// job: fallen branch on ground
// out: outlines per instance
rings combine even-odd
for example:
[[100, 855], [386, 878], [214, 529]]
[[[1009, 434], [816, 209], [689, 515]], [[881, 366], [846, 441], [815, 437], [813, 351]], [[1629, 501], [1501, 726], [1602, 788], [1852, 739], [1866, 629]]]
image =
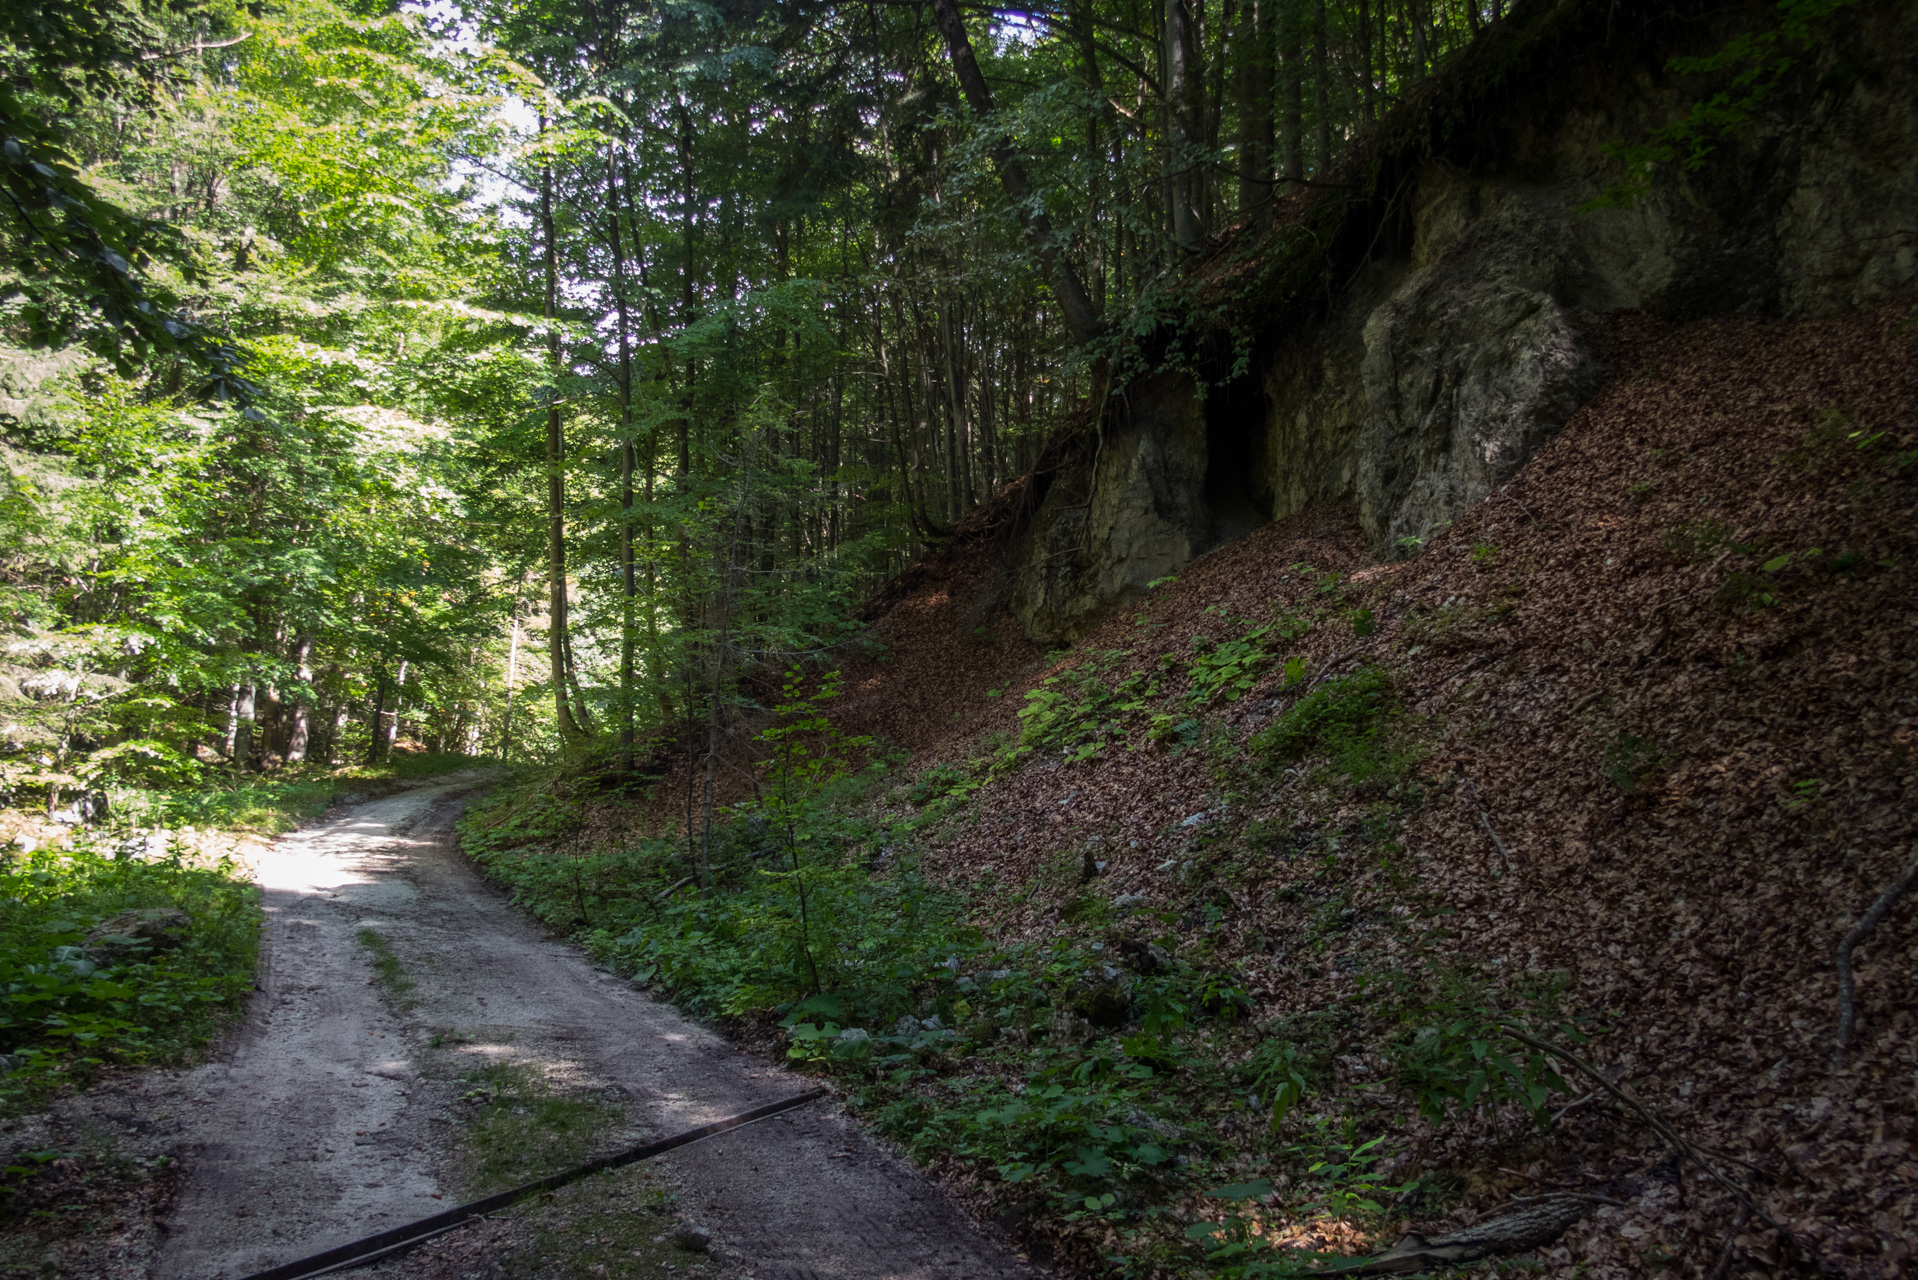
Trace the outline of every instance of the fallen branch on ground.
[[1872, 932], [1918, 879], [1918, 861], [1915, 861], [1892, 881], [1873, 904], [1846, 933], [1837, 948], [1836, 959], [1840, 990], [1840, 1015], [1834, 1055], [1834, 1069], [1845, 1068], [1848, 1050], [1856, 1028], [1855, 982], [1852, 964], [1852, 953]]
[[1417, 1234], [1408, 1234], [1394, 1248], [1379, 1256], [1325, 1269], [1322, 1275], [1365, 1276], [1413, 1272], [1471, 1262], [1497, 1255], [1516, 1253], [1550, 1244], [1593, 1209], [1595, 1204], [1617, 1204], [1601, 1198], [1570, 1193], [1541, 1197], [1513, 1214], [1480, 1223], [1432, 1241]]
[[1610, 1081], [1591, 1064], [1562, 1047], [1536, 1037], [1511, 1023], [1500, 1023], [1501, 1029], [1519, 1041], [1550, 1054], [1571, 1065], [1608, 1093], [1635, 1111], [1679, 1153], [1699, 1166], [1707, 1175], [1732, 1194], [1749, 1213], [1763, 1221], [1823, 1272], [1836, 1274], [1818, 1251], [1760, 1208], [1747, 1190], [1707, 1160], [1703, 1149], [1680, 1134], [1667, 1122], [1623, 1085]]

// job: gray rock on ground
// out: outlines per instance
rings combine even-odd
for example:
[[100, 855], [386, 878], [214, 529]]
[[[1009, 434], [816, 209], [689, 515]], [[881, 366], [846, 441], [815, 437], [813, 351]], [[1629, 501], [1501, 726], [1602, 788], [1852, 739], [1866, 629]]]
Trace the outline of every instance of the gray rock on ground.
[[87, 958], [100, 965], [110, 965], [136, 959], [142, 959], [178, 948], [186, 942], [192, 922], [188, 913], [175, 908], [148, 908], [122, 912], [102, 922], [88, 933], [83, 949]]

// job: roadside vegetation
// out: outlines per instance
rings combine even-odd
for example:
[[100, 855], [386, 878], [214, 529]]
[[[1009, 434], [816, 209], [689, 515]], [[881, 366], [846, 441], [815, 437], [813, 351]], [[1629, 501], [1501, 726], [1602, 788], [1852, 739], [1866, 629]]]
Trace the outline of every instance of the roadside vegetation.
[[[1409, 1177], [1393, 1135], [1409, 1119], [1495, 1118], [1523, 1145], [1573, 1095], [1552, 1057], [1510, 1036], [1506, 1023], [1575, 1046], [1586, 1034], [1551, 975], [1495, 986], [1407, 932], [1350, 958], [1367, 1000], [1260, 1022], [1235, 960], [1205, 939], [1256, 861], [1289, 862], [1308, 949], [1338, 965], [1351, 935], [1393, 931], [1392, 919], [1353, 921], [1357, 885], [1382, 874], [1416, 902], [1393, 840], [1406, 811], [1420, 803], [1421, 732], [1382, 666], [1317, 671], [1295, 648], [1316, 627], [1352, 631], [1341, 576], [1296, 566], [1323, 584], [1323, 601], [1308, 612], [1229, 620], [1228, 638], [1186, 652], [1066, 654], [1024, 697], [1017, 732], [990, 735], [970, 763], [918, 769], [831, 723], [837, 681], [789, 679], [758, 736], [754, 794], [727, 807], [709, 831], [582, 849], [582, 828], [605, 797], [552, 771], [532, 771], [470, 808], [461, 828], [465, 851], [534, 915], [577, 937], [604, 963], [808, 1071], [837, 1080], [850, 1104], [913, 1155], [969, 1185], [987, 1184], [1036, 1241], [1082, 1264], [1130, 1274], [1282, 1275], [1332, 1249], [1375, 1239], [1413, 1198], [1431, 1210], [1455, 1190]], [[1372, 796], [1357, 831], [1290, 845], [1268, 824], [1227, 820], [1194, 825], [1184, 844], [1178, 900], [1134, 901], [1103, 889], [1104, 862], [1067, 848], [1026, 881], [929, 879], [922, 850], [963, 828], [982, 789], [1024, 767], [1065, 769], [1117, 752], [1204, 760], [1229, 810], [1246, 794], [1287, 776], [1301, 808]], [[1259, 687], [1284, 708], [1258, 733], [1233, 734], [1215, 716]], [[1336, 1058], [1376, 1063], [1368, 1086], [1354, 1091], [1335, 1078]], [[1049, 918], [1042, 931], [1010, 927], [1008, 903]]]
[[397, 787], [485, 763], [465, 756], [399, 753], [376, 767], [292, 767], [277, 775], [207, 773], [197, 787], [147, 792], [115, 786], [108, 817], [86, 826], [65, 826], [23, 809], [0, 811], [0, 827], [11, 839], [0, 851], [0, 1115], [31, 1109], [109, 1069], [190, 1061], [238, 1014], [251, 987], [262, 918], [247, 859], [257, 840], [294, 828], [339, 801], [370, 798]]
[[[70, 847], [17, 852], [0, 862], [0, 1035], [5, 1041], [0, 1109], [10, 1113], [62, 1087], [84, 1082], [102, 1068], [179, 1060], [206, 1043], [250, 991], [261, 918], [255, 892], [230, 857], [201, 863], [176, 846], [151, 862], [125, 856], [103, 832], [76, 839]], [[158, 914], [157, 925], [142, 936], [141, 917]]]

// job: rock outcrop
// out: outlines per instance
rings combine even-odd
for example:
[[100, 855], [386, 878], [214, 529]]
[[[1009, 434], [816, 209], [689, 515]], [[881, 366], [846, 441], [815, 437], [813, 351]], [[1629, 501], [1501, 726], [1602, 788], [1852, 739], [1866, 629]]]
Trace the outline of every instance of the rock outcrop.
[[[1297, 217], [1318, 217], [1308, 238], [1275, 236], [1233, 258], [1314, 253], [1328, 262], [1319, 306], [1267, 313], [1222, 340], [1257, 352], [1250, 372], [1204, 391], [1195, 372], [1167, 367], [1114, 391], [1081, 463], [1056, 480], [1013, 544], [1009, 602], [1030, 637], [1046, 644], [1070, 641], [1159, 578], [1263, 522], [1326, 501], [1351, 503], [1379, 548], [1409, 547], [1499, 487], [1600, 388], [1604, 370], [1589, 336], [1609, 312], [1644, 309], [1677, 320], [1731, 312], [1799, 317], [1842, 311], [1918, 289], [1918, 10], [1891, 0], [1865, 0], [1840, 12], [1778, 90], [1721, 142], [1701, 170], [1663, 165], [1645, 196], [1628, 204], [1590, 207], [1625, 172], [1605, 144], [1646, 135], [1716, 86], [1664, 72], [1670, 54], [1718, 48], [1731, 32], [1777, 20], [1762, 4], [1606, 45], [1606, 5], [1561, 0], [1518, 7], [1511, 32], [1454, 68], [1454, 82], [1401, 109], [1426, 123], [1385, 129], [1366, 161], [1374, 199], [1346, 201], [1359, 212], [1326, 214], [1326, 197]], [[1357, 232], [1361, 249], [1342, 265], [1324, 246]], [[1500, 117], [1492, 126], [1453, 128], [1475, 108]]]

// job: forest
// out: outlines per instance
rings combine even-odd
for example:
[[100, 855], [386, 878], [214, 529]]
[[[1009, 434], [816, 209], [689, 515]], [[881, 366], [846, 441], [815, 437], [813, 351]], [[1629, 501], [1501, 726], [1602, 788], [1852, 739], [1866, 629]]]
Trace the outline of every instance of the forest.
[[20, 721], [11, 786], [46, 788], [50, 809], [84, 787], [186, 778], [205, 765], [374, 760], [395, 741], [518, 759], [613, 736], [622, 747], [722, 721], [742, 676], [856, 646], [859, 601], [1031, 469], [1052, 432], [1172, 304], [1184, 266], [1334, 169], [1348, 140], [1498, 15], [1495, 5], [1257, 5], [997, 12], [901, 5], [674, 7], [39, 6], [8, 19], [10, 332], [13, 457], [8, 590], [45, 666], [88, 691]]
[[[241, 1276], [542, 1178], [572, 1181], [384, 1258], [368, 1274], [415, 1277], [1069, 1276], [1183, 1280], [1406, 1273], [1674, 1279], [1904, 1275], [1918, 1223], [1911, 909], [1918, 675], [1918, 17], [1895, 0], [1055, 0], [1055, 7], [919, 0], [21, 0], [0, 11], [0, 1276]], [[613, 1173], [588, 1160], [818, 1086], [824, 1109]]]

